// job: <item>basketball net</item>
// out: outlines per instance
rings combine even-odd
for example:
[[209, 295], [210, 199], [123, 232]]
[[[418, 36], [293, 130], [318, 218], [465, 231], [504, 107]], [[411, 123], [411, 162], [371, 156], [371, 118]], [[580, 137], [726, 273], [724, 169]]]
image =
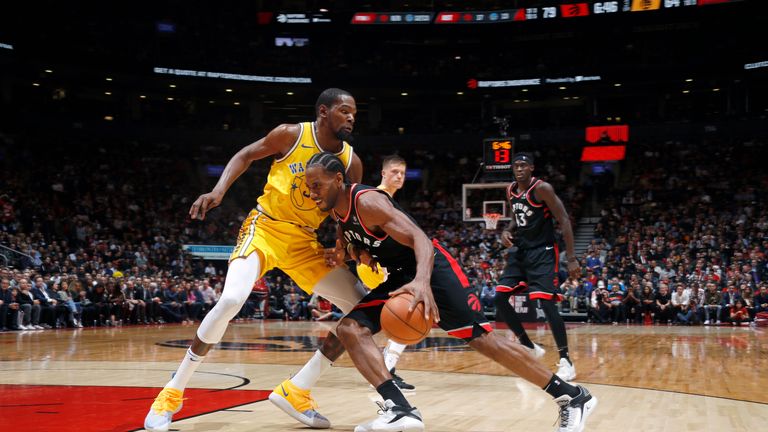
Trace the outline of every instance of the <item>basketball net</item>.
[[485, 222], [486, 231], [487, 230], [493, 230], [497, 228], [497, 224], [501, 216], [501, 214], [497, 213], [487, 213], [482, 215]]

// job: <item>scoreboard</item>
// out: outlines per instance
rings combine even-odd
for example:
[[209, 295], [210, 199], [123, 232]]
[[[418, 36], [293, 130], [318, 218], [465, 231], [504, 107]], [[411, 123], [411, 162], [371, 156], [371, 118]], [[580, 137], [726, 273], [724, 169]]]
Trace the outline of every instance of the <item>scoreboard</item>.
[[358, 12], [353, 15], [351, 24], [375, 25], [390, 24], [429, 24], [444, 25], [467, 24], [493, 24], [567, 19], [580, 17], [595, 16], [607, 16], [618, 14], [653, 11], [661, 11], [675, 9], [686, 9], [694, 7], [728, 3], [736, 3], [744, 0], [609, 0], [605, 1], [566, 1], [558, 5], [496, 10], [484, 10], [466, 11], [448, 10], [433, 12]]
[[485, 173], [507, 173], [512, 171], [512, 160], [514, 149], [514, 138], [506, 137], [504, 138], [488, 138], [483, 140], [483, 165]]

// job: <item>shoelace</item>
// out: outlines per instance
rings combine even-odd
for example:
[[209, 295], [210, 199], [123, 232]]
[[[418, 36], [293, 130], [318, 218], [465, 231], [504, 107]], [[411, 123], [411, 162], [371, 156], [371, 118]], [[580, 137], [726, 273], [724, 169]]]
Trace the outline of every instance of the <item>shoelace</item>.
[[568, 409], [569, 401], [563, 401], [559, 402], [560, 406], [559, 417], [555, 422], [557, 425], [558, 419], [560, 424], [559, 428], [566, 428], [570, 426], [570, 421], [571, 419], [570, 414], [570, 410]]
[[388, 410], [388, 409], [384, 403], [379, 401], [376, 401], [377, 406], [378, 404], [379, 410], [377, 410], [377, 412], [378, 415], [384, 415]]
[[159, 414], [165, 412], [174, 412], [178, 405], [188, 398], [178, 398], [166, 393], [161, 392], [156, 398], [152, 405], [152, 409]]

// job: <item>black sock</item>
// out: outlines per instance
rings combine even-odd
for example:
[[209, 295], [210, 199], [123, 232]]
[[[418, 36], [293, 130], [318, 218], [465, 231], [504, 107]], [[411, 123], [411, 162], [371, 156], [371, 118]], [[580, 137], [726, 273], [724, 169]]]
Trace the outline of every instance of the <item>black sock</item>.
[[376, 388], [377, 392], [381, 395], [384, 400], [391, 400], [396, 405], [401, 406], [407, 408], [411, 408], [411, 406], [405, 398], [400, 390], [394, 383], [391, 378], [380, 385]]
[[568, 354], [568, 344], [567, 335], [564, 322], [557, 310], [555, 303], [549, 300], [540, 300], [539, 303], [545, 314], [548, 321], [556, 343], [560, 357], [567, 359], [572, 364]]
[[498, 322], [500, 317], [514, 333], [521, 344], [529, 348], [534, 348], [533, 342], [531, 341], [523, 327], [519, 317], [512, 306], [509, 302], [511, 295], [509, 292], [496, 292], [495, 303]]
[[546, 392], [555, 398], [559, 397], [566, 394], [572, 397], [576, 397], [580, 392], [578, 388], [566, 382], [553, 374], [548, 384], [543, 388]]

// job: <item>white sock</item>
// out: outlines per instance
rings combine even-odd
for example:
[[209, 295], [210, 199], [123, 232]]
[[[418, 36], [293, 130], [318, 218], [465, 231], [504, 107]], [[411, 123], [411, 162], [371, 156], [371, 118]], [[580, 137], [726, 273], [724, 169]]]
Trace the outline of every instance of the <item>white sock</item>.
[[393, 341], [389, 340], [387, 345], [384, 350], [384, 355], [385, 365], [388, 370], [392, 370], [395, 366], [399, 360], [400, 356], [406, 347], [406, 345], [400, 344]]
[[196, 370], [203, 361], [206, 356], [200, 356], [193, 353], [189, 347], [181, 364], [170, 381], [166, 384], [166, 388], [170, 387], [182, 391], [185, 389], [189, 381]]
[[331, 366], [332, 362], [322, 354], [320, 350], [317, 350], [311, 359], [305, 364], [301, 370], [290, 379], [291, 382], [298, 387], [305, 390], [310, 389], [314, 386], [321, 375]]

